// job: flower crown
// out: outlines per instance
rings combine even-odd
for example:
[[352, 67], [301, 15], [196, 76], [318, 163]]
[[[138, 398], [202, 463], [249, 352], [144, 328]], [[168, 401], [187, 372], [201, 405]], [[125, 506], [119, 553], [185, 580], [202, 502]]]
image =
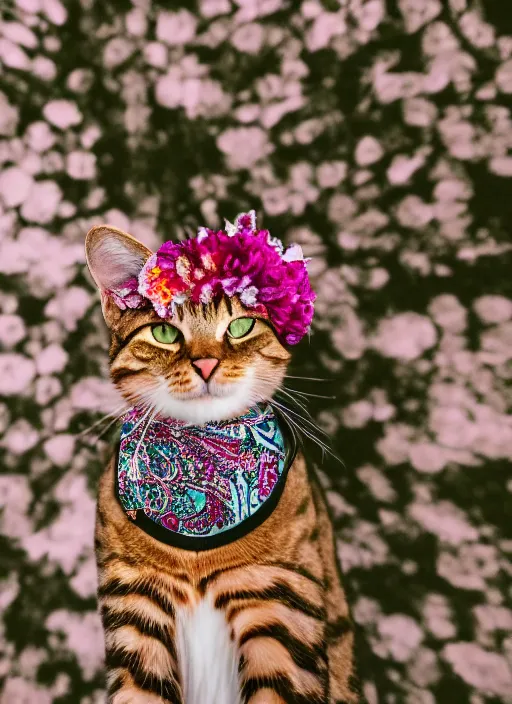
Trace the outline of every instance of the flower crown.
[[149, 300], [159, 316], [165, 319], [173, 316], [176, 306], [188, 301], [206, 304], [223, 296], [238, 296], [242, 304], [267, 318], [280, 338], [289, 345], [297, 344], [308, 331], [313, 316], [315, 295], [310, 284], [305, 261], [300, 245], [294, 244], [285, 250], [281, 241], [270, 236], [268, 230], [257, 230], [255, 210], [238, 215], [234, 225], [226, 221], [225, 230], [214, 231], [203, 227], [199, 228], [197, 237], [181, 242], [166, 242], [147, 260], [138, 277], [129, 279], [119, 287], [108, 291], [120, 309], [144, 307]]

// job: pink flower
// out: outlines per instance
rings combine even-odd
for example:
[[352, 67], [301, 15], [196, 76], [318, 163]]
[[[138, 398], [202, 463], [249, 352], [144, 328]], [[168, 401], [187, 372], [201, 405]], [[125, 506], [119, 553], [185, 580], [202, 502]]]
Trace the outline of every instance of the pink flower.
[[134, 277], [124, 282], [121, 288], [107, 290], [107, 293], [111, 296], [118, 307], [122, 310], [129, 308], [137, 308], [142, 306], [143, 302], [143, 297], [138, 292], [138, 280]]

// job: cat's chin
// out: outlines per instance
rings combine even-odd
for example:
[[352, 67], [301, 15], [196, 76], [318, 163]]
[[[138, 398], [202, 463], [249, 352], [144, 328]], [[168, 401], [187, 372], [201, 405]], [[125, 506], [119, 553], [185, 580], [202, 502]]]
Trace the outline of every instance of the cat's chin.
[[239, 416], [246, 412], [250, 406], [255, 404], [250, 402], [251, 397], [248, 380], [246, 383], [239, 381], [236, 385], [232, 385], [228, 394], [225, 388], [222, 396], [207, 390], [197, 395], [191, 395], [180, 398], [168, 391], [164, 386], [153, 391], [145, 397], [144, 401], [158, 410], [159, 415], [184, 421], [188, 423], [200, 425], [213, 421], [229, 420]]

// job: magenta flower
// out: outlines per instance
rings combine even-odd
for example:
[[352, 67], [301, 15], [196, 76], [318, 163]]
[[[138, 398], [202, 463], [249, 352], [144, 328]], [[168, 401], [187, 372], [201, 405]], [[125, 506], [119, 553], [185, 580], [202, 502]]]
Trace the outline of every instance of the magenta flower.
[[218, 231], [200, 228], [196, 238], [177, 243], [167, 241], [147, 261], [140, 273], [137, 287], [135, 280], [131, 279], [110, 293], [121, 309], [139, 307], [150, 301], [158, 315], [164, 318], [172, 316], [176, 307], [188, 300], [194, 303], [207, 303], [225, 296], [238, 296], [244, 306], [266, 316], [281, 339], [289, 345], [297, 344], [308, 331], [313, 317], [315, 294], [311, 288], [304, 258], [299, 245], [293, 245], [284, 250], [282, 243], [265, 230], [257, 230], [255, 211], [239, 214], [234, 225], [226, 222], [226, 229]]

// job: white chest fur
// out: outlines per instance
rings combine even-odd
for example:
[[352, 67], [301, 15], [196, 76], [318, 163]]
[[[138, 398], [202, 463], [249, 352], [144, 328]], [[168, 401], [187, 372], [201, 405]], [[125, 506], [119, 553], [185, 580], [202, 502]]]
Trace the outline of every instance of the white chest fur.
[[184, 607], [177, 609], [177, 646], [184, 689], [185, 704], [241, 704], [238, 678], [238, 658], [235, 646], [231, 640], [228, 625], [222, 612], [216, 609], [208, 598], [191, 608]]

